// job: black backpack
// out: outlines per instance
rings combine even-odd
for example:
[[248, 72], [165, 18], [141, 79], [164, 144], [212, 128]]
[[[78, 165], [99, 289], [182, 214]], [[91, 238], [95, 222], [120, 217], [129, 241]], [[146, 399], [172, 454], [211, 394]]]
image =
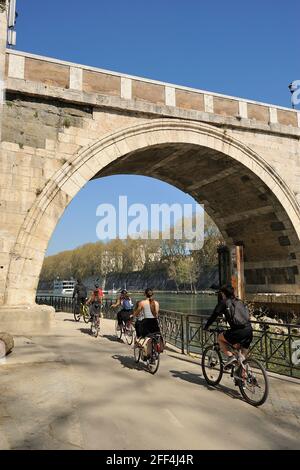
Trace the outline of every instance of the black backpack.
[[230, 326], [235, 327], [245, 327], [250, 321], [250, 317], [248, 309], [240, 299], [235, 298], [233, 299], [229, 299], [226, 303], [228, 318]]
[[87, 291], [86, 287], [82, 284], [81, 283], [78, 287], [78, 297], [81, 298], [86, 298], [87, 296]]

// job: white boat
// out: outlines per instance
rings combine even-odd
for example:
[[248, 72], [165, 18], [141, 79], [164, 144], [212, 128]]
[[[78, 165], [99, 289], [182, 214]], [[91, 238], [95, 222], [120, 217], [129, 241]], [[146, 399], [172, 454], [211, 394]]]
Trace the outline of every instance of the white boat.
[[68, 295], [72, 296], [75, 288], [76, 282], [75, 280], [55, 280], [53, 284], [53, 295], [57, 296], [64, 295]]

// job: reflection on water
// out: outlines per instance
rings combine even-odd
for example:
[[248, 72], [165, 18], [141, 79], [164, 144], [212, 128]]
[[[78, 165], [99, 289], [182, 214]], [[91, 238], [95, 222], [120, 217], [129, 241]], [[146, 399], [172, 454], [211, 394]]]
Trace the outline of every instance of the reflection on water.
[[[201, 312], [205, 311], [206, 315], [208, 310], [212, 311], [217, 302], [217, 295], [199, 294], [195, 295], [187, 294], [180, 294], [164, 293], [157, 291], [154, 295], [155, 299], [159, 301], [161, 309], [185, 313], [201, 315]], [[131, 296], [134, 303], [138, 300], [144, 299], [146, 297], [141, 293], [130, 293]], [[53, 297], [53, 293], [50, 291], [38, 291], [37, 296]], [[105, 298], [109, 299], [113, 298], [114, 302], [117, 299], [118, 295], [114, 295], [106, 294]]]
[[[217, 302], [217, 296], [213, 295], [199, 294], [196, 295], [164, 293], [156, 292], [154, 298], [159, 301], [161, 309], [171, 310], [186, 313], [201, 314], [201, 311], [206, 310], [213, 310]], [[141, 294], [132, 294], [133, 301], [139, 300], [145, 297]]]

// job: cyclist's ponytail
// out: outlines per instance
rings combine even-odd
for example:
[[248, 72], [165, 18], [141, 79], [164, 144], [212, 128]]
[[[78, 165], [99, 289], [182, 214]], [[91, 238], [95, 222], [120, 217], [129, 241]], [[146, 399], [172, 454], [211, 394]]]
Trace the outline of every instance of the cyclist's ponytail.
[[153, 290], [149, 288], [148, 288], [145, 290], [145, 294], [149, 301], [151, 311], [154, 317], [157, 317], [157, 313], [155, 301], [153, 298]]

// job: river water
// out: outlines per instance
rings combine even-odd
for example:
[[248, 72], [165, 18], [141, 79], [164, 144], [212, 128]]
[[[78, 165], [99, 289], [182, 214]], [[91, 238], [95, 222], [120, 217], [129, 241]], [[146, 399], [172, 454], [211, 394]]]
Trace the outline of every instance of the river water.
[[[217, 302], [217, 295], [198, 294], [194, 295], [188, 294], [180, 294], [164, 293], [156, 292], [154, 298], [160, 302], [160, 308], [162, 309], [192, 314], [197, 314], [199, 315], [206, 310], [206, 315], [208, 310], [213, 310]], [[134, 294], [134, 292], [131, 296], [133, 301], [140, 300], [144, 298], [143, 294]]]
[[[159, 301], [161, 310], [162, 309], [179, 312], [189, 314], [195, 314], [200, 315], [205, 311], [206, 315], [208, 310], [212, 311], [218, 301], [216, 295], [200, 294], [200, 293], [195, 295], [187, 294], [166, 293], [157, 291], [159, 292], [155, 292], [155, 299]], [[131, 297], [134, 303], [138, 300], [145, 298], [142, 293], [131, 293]], [[51, 295], [49, 291], [40, 291], [36, 294], [39, 296], [46, 296]], [[117, 295], [106, 294], [105, 298], [112, 299], [110, 298], [116, 299]]]

